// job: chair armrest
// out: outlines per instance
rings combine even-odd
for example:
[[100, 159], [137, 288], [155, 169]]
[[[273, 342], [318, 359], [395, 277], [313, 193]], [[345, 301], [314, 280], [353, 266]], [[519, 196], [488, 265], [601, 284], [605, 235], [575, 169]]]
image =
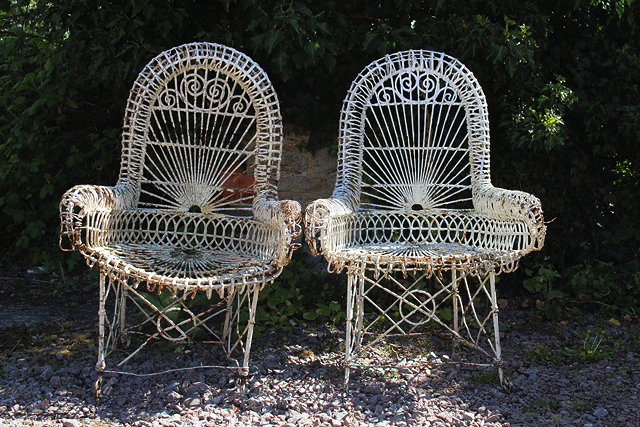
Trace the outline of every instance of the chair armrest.
[[528, 225], [532, 238], [533, 246], [532, 250], [539, 250], [543, 247], [545, 238], [546, 230], [543, 213], [540, 200], [536, 197], [526, 192], [497, 188], [490, 185], [486, 185], [479, 188], [475, 188], [473, 194], [473, 201], [474, 207], [477, 212], [483, 213], [492, 218], [504, 220], [516, 220], [523, 221]]
[[305, 214], [305, 231], [306, 241], [314, 256], [321, 254], [325, 239], [329, 219], [335, 217], [352, 215], [354, 211], [348, 203], [343, 200], [336, 198], [329, 198], [327, 199], [319, 199], [309, 204], [306, 209]]
[[254, 217], [260, 222], [273, 225], [281, 229], [282, 240], [276, 257], [278, 265], [282, 267], [288, 264], [294, 251], [301, 246], [297, 241], [302, 232], [301, 223], [301, 206], [297, 201], [268, 199], [256, 198], [256, 203], [254, 203]]
[[[83, 251], [88, 249], [86, 232], [88, 215], [98, 214], [93, 227], [100, 226], [100, 218], [104, 219], [111, 211], [125, 209], [133, 204], [132, 192], [123, 186], [116, 186], [112, 187], [88, 185], [78, 185], [67, 191], [63, 196], [59, 205], [61, 226], [60, 231], [59, 245], [62, 250], [67, 251], [79, 250]], [[64, 246], [68, 240], [70, 247]]]

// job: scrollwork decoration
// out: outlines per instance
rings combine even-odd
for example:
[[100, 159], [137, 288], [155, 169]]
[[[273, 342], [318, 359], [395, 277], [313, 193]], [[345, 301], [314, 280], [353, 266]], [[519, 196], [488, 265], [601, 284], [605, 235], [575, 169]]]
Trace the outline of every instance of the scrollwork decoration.
[[166, 88], [158, 97], [158, 105], [161, 107], [171, 108], [175, 108], [179, 105], [177, 104], [178, 96], [177, 92], [173, 89]]
[[230, 98], [230, 105], [229, 109], [235, 114], [246, 114], [249, 110], [251, 105], [250, 101], [246, 96], [242, 95], [236, 95]]
[[374, 94], [371, 104], [378, 105], [412, 102], [441, 103], [446, 104], [461, 102], [459, 96], [455, 88], [451, 86], [444, 80], [440, 77], [434, 74], [417, 71], [405, 71], [404, 73], [396, 74], [391, 76], [383, 83], [377, 94]]

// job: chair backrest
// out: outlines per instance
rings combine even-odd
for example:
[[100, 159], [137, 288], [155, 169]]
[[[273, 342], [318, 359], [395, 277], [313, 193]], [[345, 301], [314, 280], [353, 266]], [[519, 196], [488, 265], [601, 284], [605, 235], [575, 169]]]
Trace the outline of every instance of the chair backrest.
[[244, 215], [250, 215], [255, 196], [277, 197], [282, 137], [281, 118], [277, 96], [265, 72], [247, 56], [229, 47], [210, 43], [192, 43], [170, 49], [158, 55], [140, 73], [132, 88], [125, 113], [122, 144], [122, 159], [119, 183], [132, 186], [137, 191], [138, 207], [207, 213], [214, 212]]
[[457, 60], [443, 53], [421, 50], [411, 50], [388, 55], [370, 64], [355, 79], [345, 99], [341, 113], [337, 181], [334, 196], [345, 198], [361, 209], [412, 210], [471, 207], [471, 187], [489, 178], [489, 123], [485, 97], [479, 84], [471, 72]]

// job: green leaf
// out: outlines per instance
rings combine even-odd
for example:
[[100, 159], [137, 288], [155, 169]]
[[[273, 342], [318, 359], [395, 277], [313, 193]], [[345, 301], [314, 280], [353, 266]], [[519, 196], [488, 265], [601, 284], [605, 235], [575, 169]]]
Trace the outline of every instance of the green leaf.
[[48, 196], [53, 194], [54, 192], [54, 187], [51, 183], [47, 183], [41, 187], [39, 194], [40, 199], [44, 199]]
[[374, 39], [378, 36], [377, 34], [372, 32], [367, 32], [369, 33], [366, 33], [364, 38], [362, 48], [363, 46], [363, 50], [366, 50]]
[[306, 320], [310, 320], [311, 321], [316, 320], [318, 316], [317, 313], [316, 313], [312, 311], [308, 311], [303, 314], [303, 318]]
[[287, 21], [292, 28], [293, 28], [296, 33], [296, 34], [300, 34], [300, 27], [299, 22], [297, 19], [293, 18], [289, 18]]
[[265, 38], [265, 46], [267, 53], [271, 54], [273, 50], [282, 40], [284, 36], [282, 32], [276, 29], [269, 32]]

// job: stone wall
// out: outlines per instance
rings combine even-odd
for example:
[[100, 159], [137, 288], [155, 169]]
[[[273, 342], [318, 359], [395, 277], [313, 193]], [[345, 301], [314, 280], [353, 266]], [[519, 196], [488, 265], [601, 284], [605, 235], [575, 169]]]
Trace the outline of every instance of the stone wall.
[[285, 126], [284, 132], [281, 177], [279, 187], [279, 198], [295, 200], [301, 203], [303, 211], [307, 204], [316, 199], [329, 197], [332, 193], [335, 183], [337, 160], [336, 155], [331, 153], [331, 148], [323, 148], [313, 153], [303, 148], [308, 143], [309, 133], [292, 126]]

